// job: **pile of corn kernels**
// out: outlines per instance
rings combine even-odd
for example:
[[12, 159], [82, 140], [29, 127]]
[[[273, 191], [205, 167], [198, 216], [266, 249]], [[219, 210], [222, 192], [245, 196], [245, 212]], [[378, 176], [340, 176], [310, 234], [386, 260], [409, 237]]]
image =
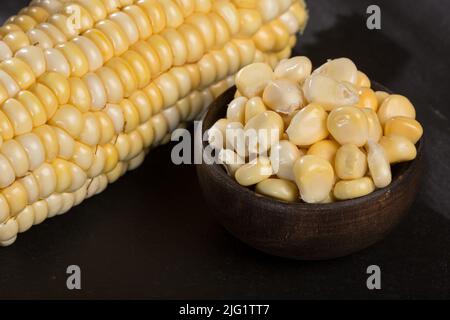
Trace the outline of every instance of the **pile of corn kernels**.
[[217, 159], [241, 186], [255, 186], [256, 193], [280, 200], [292, 202], [303, 201], [307, 203], [325, 203], [362, 197], [388, 185], [392, 182], [391, 164], [413, 160], [417, 153], [415, 145], [423, 133], [422, 125], [415, 120], [416, 114], [414, 106], [405, 96], [372, 90], [370, 80], [350, 59], [342, 58], [330, 60], [312, 72], [312, 62], [306, 57], [301, 56], [281, 61], [274, 69], [263, 63], [255, 63], [242, 69], [236, 76], [237, 93], [234, 100], [228, 105], [226, 118], [218, 120], [209, 131], [208, 141], [217, 153]]

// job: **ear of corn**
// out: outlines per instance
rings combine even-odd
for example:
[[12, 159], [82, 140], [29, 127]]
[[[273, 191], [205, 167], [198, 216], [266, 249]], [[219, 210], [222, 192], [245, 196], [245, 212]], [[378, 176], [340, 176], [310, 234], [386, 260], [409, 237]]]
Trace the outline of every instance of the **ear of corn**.
[[[234, 84], [234, 76], [240, 68], [256, 61], [265, 61], [275, 65], [281, 59], [289, 57], [296, 40], [295, 34], [305, 26], [307, 18], [304, 2], [295, 0], [61, 0], [33, 0], [30, 5], [8, 20], [0, 30], [0, 228], [0, 246], [13, 244], [17, 235], [53, 216], [63, 214], [86, 199], [98, 194], [127, 171], [137, 168], [151, 149], [169, 141], [173, 131], [200, 117], [212, 100]], [[82, 15], [77, 29], [69, 28], [68, 20], [76, 9]]]

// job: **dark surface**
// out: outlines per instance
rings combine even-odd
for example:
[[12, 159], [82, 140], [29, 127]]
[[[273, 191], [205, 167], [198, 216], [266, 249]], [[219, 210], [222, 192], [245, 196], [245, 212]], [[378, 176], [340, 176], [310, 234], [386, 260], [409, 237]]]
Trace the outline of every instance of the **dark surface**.
[[[301, 260], [324, 260], [347, 256], [373, 245], [388, 235], [407, 214], [418, 193], [423, 169], [423, 140], [417, 142], [417, 157], [412, 161], [393, 165], [391, 184], [385, 188], [377, 190], [366, 196], [350, 200], [324, 204], [290, 203], [261, 196], [255, 196], [255, 191], [250, 188], [241, 186], [227, 174], [222, 165], [205, 163], [197, 165], [197, 173], [203, 194], [216, 219], [232, 234], [245, 243], [261, 251], [277, 256]], [[227, 107], [234, 97], [237, 87], [232, 87], [213, 102], [203, 120], [203, 136], [220, 119], [226, 117]], [[386, 88], [372, 81], [372, 90], [390, 91]], [[203, 141], [203, 151], [206, 156], [210, 147], [208, 141]]]
[[[105, 191], [64, 216], [52, 219], [20, 236], [14, 246], [0, 250], [0, 298], [358, 298], [450, 298], [450, 209], [449, 183], [450, 133], [449, 127], [450, 75], [450, 20], [448, 16], [450, 2], [438, 0], [418, 1], [375, 1], [382, 7], [382, 31], [370, 31], [365, 28], [366, 7], [374, 1], [348, 0], [310, 0], [311, 19], [305, 34], [299, 43], [296, 53], [310, 56], [316, 65], [331, 57], [349, 56], [372, 78], [397, 92], [409, 96], [416, 106], [418, 117], [425, 127], [426, 153], [428, 157], [423, 186], [410, 214], [385, 240], [363, 251], [345, 258], [323, 262], [298, 262], [267, 256], [248, 247], [233, 238], [217, 224], [206, 207], [198, 185], [194, 166], [175, 166], [170, 161], [170, 145], [153, 151], [139, 170], [130, 173]], [[72, 264], [80, 265], [82, 272], [82, 291], [66, 290], [66, 267]], [[379, 265], [382, 272], [382, 291], [369, 291], [366, 287], [366, 268], [373, 264]], [[2, 0], [1, 10], [4, 17], [11, 15], [24, 5], [25, 1]]]

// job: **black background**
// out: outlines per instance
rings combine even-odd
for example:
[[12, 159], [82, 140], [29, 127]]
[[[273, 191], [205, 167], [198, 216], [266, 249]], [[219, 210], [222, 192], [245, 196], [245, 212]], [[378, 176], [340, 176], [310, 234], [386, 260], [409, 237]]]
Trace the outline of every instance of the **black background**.
[[[450, 57], [450, 0], [412, 1], [310, 0], [309, 4], [311, 19], [304, 35], [300, 37], [295, 54], [309, 55], [316, 67], [328, 58], [348, 56], [373, 79], [410, 98], [414, 103], [425, 129], [427, 162], [422, 189], [409, 215], [393, 233], [381, 242], [361, 252], [344, 258], [321, 262], [298, 262], [271, 257], [255, 251], [231, 237], [214, 220], [206, 207], [198, 185], [194, 166], [174, 166], [170, 159], [171, 145], [154, 150], [141, 168], [128, 174], [100, 195], [87, 201], [64, 216], [51, 219], [21, 235], [13, 246], [0, 249], [0, 299], [17, 298], [205, 298], [209, 299], [220, 298], [283, 298], [450, 298], [450, 204], [449, 183], [450, 133], [448, 120], [450, 116], [450, 67], [448, 61]], [[369, 291], [366, 287], [366, 268], [373, 263], [379, 265], [382, 271], [382, 291]], [[73, 264], [80, 265], [82, 272], [82, 291], [66, 290], [66, 267]], [[366, 28], [366, 7], [377, 3], [382, 9], [382, 30], [371, 31]], [[28, 2], [18, 0], [1, 0], [1, 21], [16, 12]]]

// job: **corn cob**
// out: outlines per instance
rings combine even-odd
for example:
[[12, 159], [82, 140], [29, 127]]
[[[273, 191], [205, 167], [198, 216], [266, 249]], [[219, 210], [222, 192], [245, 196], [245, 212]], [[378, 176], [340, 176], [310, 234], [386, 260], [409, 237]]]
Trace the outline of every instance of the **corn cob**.
[[[0, 56], [0, 178], [0, 245], [6, 246], [14, 242], [18, 234], [51, 217], [64, 213], [87, 198], [99, 193], [125, 173], [138, 167], [151, 149], [170, 140], [171, 132], [200, 116], [212, 100], [233, 85], [235, 73], [244, 66], [256, 61], [266, 61], [274, 64], [290, 55], [291, 49], [295, 44], [295, 33], [304, 27], [307, 15], [303, 1], [283, 0], [178, 0], [174, 1], [162, 0], [102, 0], [90, 1], [37, 0], [1, 27]], [[75, 4], [82, 6], [87, 23], [76, 33], [68, 33], [63, 24], [66, 7]], [[40, 41], [37, 45], [31, 36], [34, 30], [41, 30], [51, 41]]]

